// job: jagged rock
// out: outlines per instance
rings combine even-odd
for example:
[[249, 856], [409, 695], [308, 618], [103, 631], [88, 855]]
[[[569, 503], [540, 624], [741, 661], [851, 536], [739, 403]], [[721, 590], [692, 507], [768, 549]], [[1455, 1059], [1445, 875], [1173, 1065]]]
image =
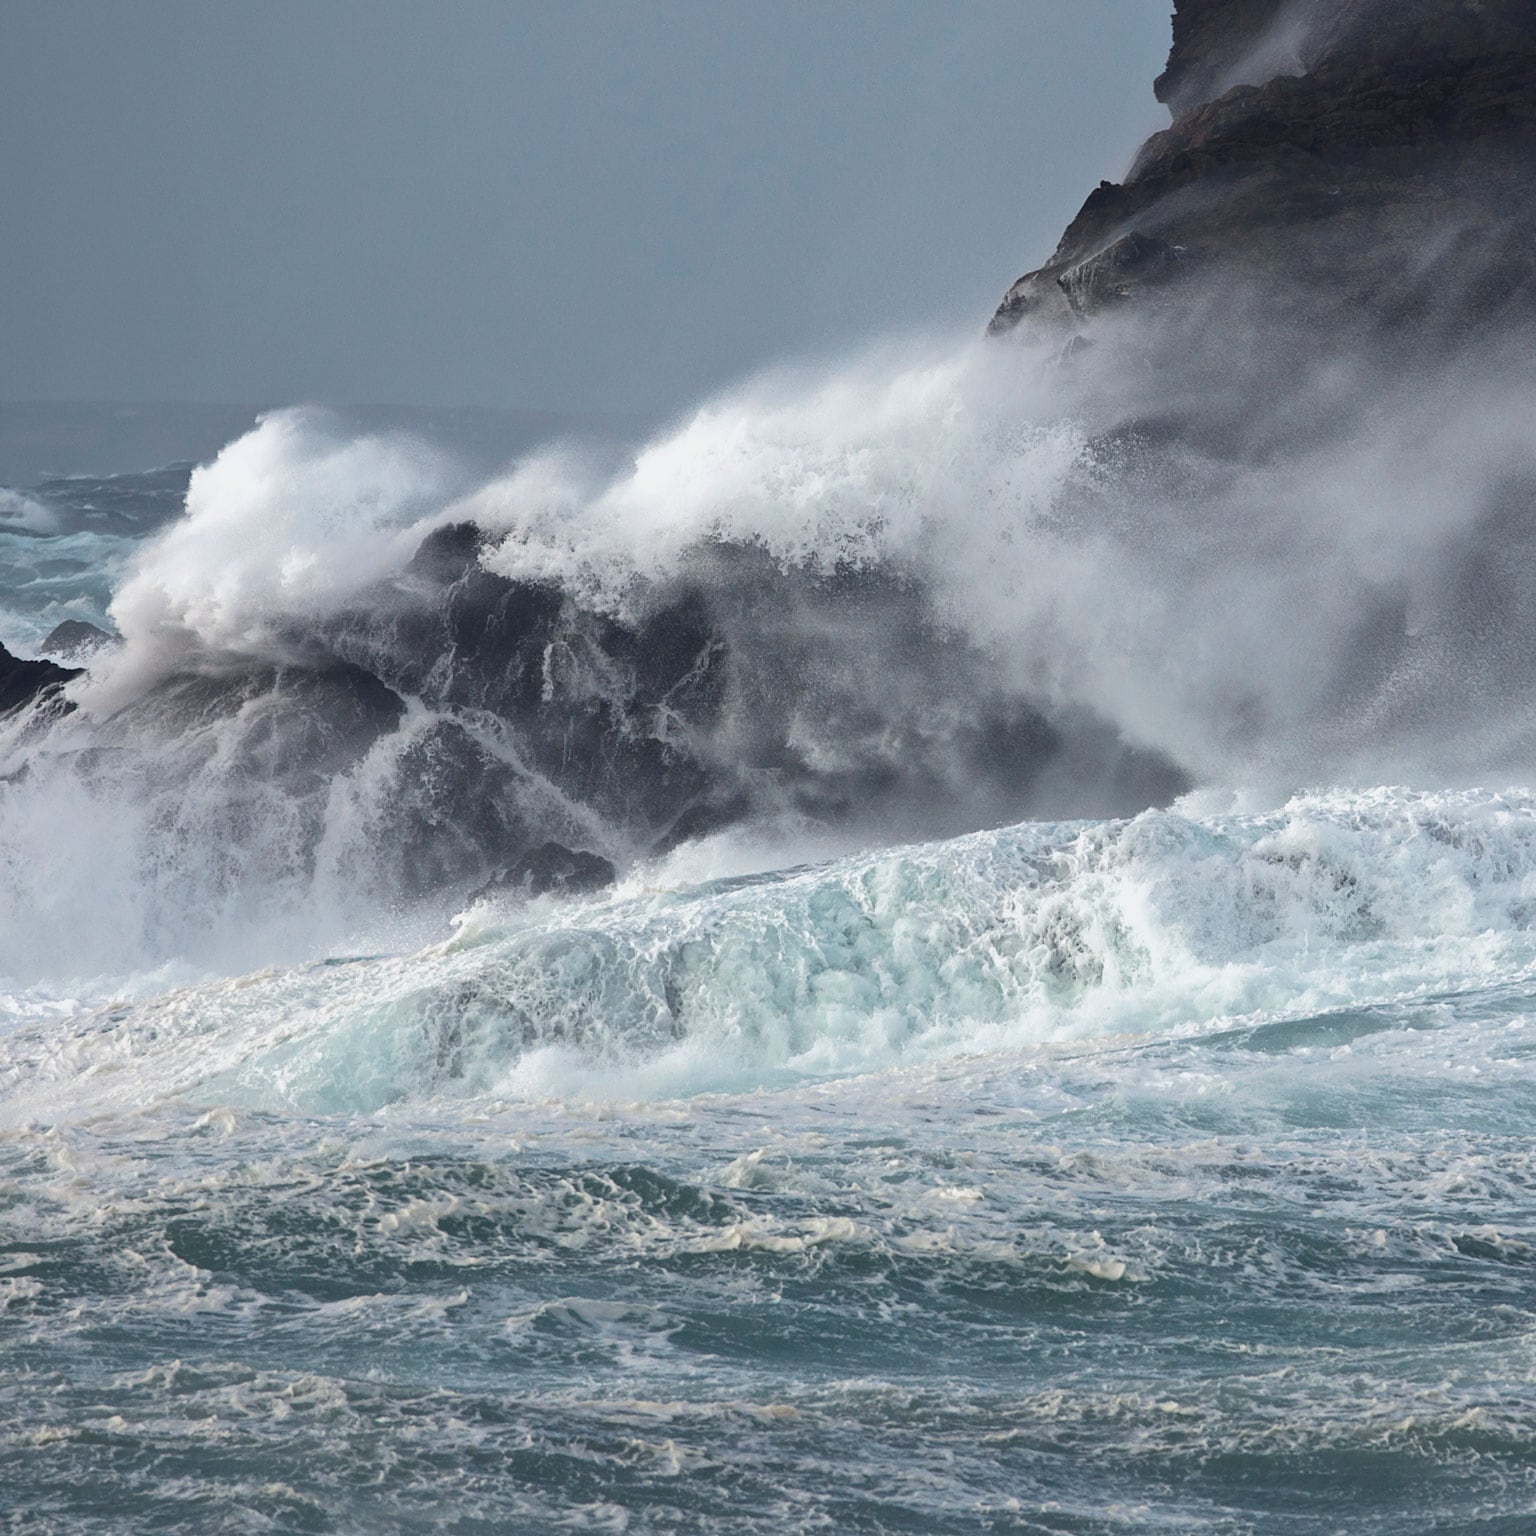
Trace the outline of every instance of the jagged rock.
[[476, 900], [491, 894], [515, 894], [531, 898], [549, 894], [568, 896], [593, 893], [611, 886], [617, 878], [617, 870], [611, 861], [589, 851], [573, 850], [550, 840], [524, 853], [505, 870], [475, 893]]
[[1068, 269], [1057, 280], [1074, 312], [1085, 314], [1121, 299], [1131, 297], [1166, 274], [1168, 267], [1184, 254], [1182, 249], [1162, 240], [1141, 235], [1133, 230], [1094, 256]]
[[476, 565], [483, 541], [481, 530], [471, 521], [440, 526], [425, 537], [407, 567], [407, 577], [419, 576], [438, 584], [446, 584], [463, 579]]
[[[986, 659], [932, 613], [929, 593], [880, 570], [788, 571], [758, 547], [714, 542], [697, 548], [673, 578], [635, 587], [623, 615], [594, 611], [554, 584], [510, 579], [481, 559], [492, 538], [469, 522], [439, 527], [425, 539], [399, 579], [366, 593], [361, 604], [291, 642], [351, 658], [401, 695], [418, 699], [429, 709], [497, 722], [526, 780], [496, 793], [531, 805], [541, 784], [545, 798], [527, 820], [526, 835], [565, 838], [574, 830], [558, 807], [580, 805], [637, 845], [664, 851], [738, 821], [777, 816], [880, 826], [899, 816], [920, 830], [946, 806], [969, 825], [1021, 816], [1031, 786], [1058, 744], [1035, 709], [1015, 751], [996, 755], [973, 730], [974, 679]], [[456, 789], [444, 777], [441, 798], [454, 822], [471, 819], [490, 782], [470, 766]], [[877, 698], [869, 689], [868, 657], [877, 652], [897, 670]], [[492, 867], [519, 852], [501, 831], [479, 840]], [[1014, 719], [1018, 700], [982, 698], [979, 719]]]
[[[1299, 330], [1316, 337], [1413, 343], [1491, 333], [1515, 315], [1536, 314], [1536, 206], [1529, 197], [1529, 166], [1536, 147], [1536, 0], [1178, 0], [1170, 65], [1157, 86], [1175, 121], [1143, 146], [1124, 184], [1104, 183], [1091, 194], [1046, 265], [1020, 279], [1005, 297], [990, 327], [1000, 333], [1027, 319], [1069, 330], [1129, 297], [1155, 294], [1160, 306], [1188, 291], [1192, 307], [1227, 288], [1260, 328]], [[1182, 247], [1198, 260], [1147, 259]]]
[[[1277, 0], [1179, 0], [1173, 19], [1173, 45], [1166, 71], [1155, 81], [1154, 92], [1176, 115], [1201, 102], [1212, 99], [1240, 81], [1244, 63], [1251, 60], [1262, 70], [1265, 62], [1260, 56], [1267, 36], [1273, 36], [1285, 7]], [[1274, 38], [1275, 43], [1283, 48], [1283, 39]], [[1280, 71], [1270, 67], [1270, 76]]]
[[1262, 85], [1280, 76], [1310, 74], [1325, 65], [1340, 65], [1359, 76], [1414, 60], [1445, 66], [1463, 60], [1515, 55], [1536, 48], [1536, 19], [1528, 5], [1500, 0], [1178, 0], [1173, 21], [1173, 45], [1166, 69], [1153, 88], [1177, 118], [1241, 85]]
[[84, 621], [69, 619], [61, 622], [47, 635], [38, 648], [41, 655], [47, 657], [57, 657], [66, 662], [81, 662], [101, 649], [116, 643], [116, 637], [94, 625]]
[[517, 858], [542, 829], [530, 814], [529, 777], [458, 721], [438, 719], [408, 742], [396, 757], [374, 813], [373, 841], [380, 866], [393, 870], [393, 886], [412, 894], [462, 886]]
[[56, 691], [62, 684], [79, 675], [81, 669], [62, 666], [47, 660], [28, 660], [16, 657], [0, 644], [0, 714], [10, 713], [50, 690]]

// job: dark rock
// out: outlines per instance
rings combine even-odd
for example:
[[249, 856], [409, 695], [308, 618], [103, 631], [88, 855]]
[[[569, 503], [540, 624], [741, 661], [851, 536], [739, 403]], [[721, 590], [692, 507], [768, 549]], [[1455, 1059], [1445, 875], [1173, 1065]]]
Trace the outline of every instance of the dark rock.
[[[236, 826], [232, 839], [242, 836], [252, 819], [264, 819], [268, 812], [235, 808], [265, 798], [266, 807], [289, 806], [298, 824], [317, 830], [323, 824], [325, 803], [336, 776], [353, 772], [378, 742], [398, 728], [405, 714], [405, 702], [362, 667], [336, 662], [324, 667], [254, 666], [231, 675], [191, 673], [173, 676], [96, 726], [92, 747], [69, 754], [76, 770], [91, 778], [99, 771], [118, 778], [136, 771], [158, 786], [205, 784], [191, 793], [191, 801], [210, 807], [226, 806]], [[221, 781], [223, 788], [209, 795], [207, 780]]]
[[475, 893], [474, 900], [493, 894], [515, 894], [530, 898], [550, 894], [565, 896], [588, 894], [607, 888], [617, 880], [617, 870], [611, 861], [589, 851], [573, 850], [551, 840], [524, 853], [505, 870]]
[[1261, 86], [1279, 76], [1309, 74], [1324, 66], [1340, 66], [1358, 75], [1416, 60], [1443, 66], [1462, 60], [1506, 56], [1536, 50], [1536, 16], [1528, 5], [1508, 0], [1178, 0], [1173, 21], [1173, 44], [1167, 67], [1153, 89], [1178, 117], [1243, 85]]
[[1153, 85], [1157, 99], [1170, 106], [1176, 115], [1239, 84], [1245, 62], [1252, 61], [1262, 69], [1265, 39], [1273, 38], [1276, 53], [1285, 45], [1282, 37], [1275, 37], [1285, 11], [1297, 9], [1278, 0], [1180, 0], [1173, 18], [1173, 45], [1166, 70]]
[[752, 811], [752, 800], [745, 792], [737, 792], [720, 798], [702, 799], [687, 807], [654, 843], [652, 853], [658, 856], [667, 853], [684, 844], [713, 834], [746, 819]]
[[406, 708], [402, 699], [363, 667], [336, 662], [324, 667], [255, 667], [234, 677], [194, 674], [169, 679], [114, 719], [119, 730], [182, 737], [239, 717], [244, 724], [230, 765], [243, 773], [278, 782], [321, 779], [352, 766], [379, 738], [398, 727]]
[[[1171, 61], [1156, 89], [1174, 111], [1174, 124], [1145, 143], [1123, 185], [1105, 183], [1092, 193], [1046, 265], [1022, 278], [1004, 298], [990, 329], [1002, 332], [1025, 320], [1069, 329], [1131, 298], [1154, 295], [1161, 306], [1186, 294], [1190, 311], [1223, 289], [1240, 293], [1257, 326], [1299, 329], [1336, 343], [1443, 342], [1497, 332], [1512, 316], [1536, 313], [1536, 205], [1529, 196], [1529, 166], [1536, 149], [1536, 0], [1177, 0]], [[1199, 260], [1170, 261], [1179, 248], [1198, 253]]]
[[1084, 314], [1134, 295], [1166, 274], [1167, 268], [1182, 257], [1182, 249], [1159, 239], [1146, 237], [1133, 230], [1094, 256], [1069, 269], [1056, 279], [1075, 313]]
[[81, 669], [62, 666], [48, 660], [28, 660], [16, 657], [0, 645], [0, 714], [7, 714], [51, 692], [56, 694], [65, 682], [80, 675]]
[[413, 895], [464, 886], [484, 878], [488, 871], [517, 858], [541, 829], [529, 813], [537, 798], [526, 774], [495, 751], [479, 735], [457, 721], [442, 718], [414, 737], [396, 757], [375, 814], [374, 845], [379, 866], [392, 871], [391, 886]]
[[39, 653], [46, 657], [57, 657], [67, 662], [83, 661], [97, 651], [116, 642], [116, 637], [94, 625], [84, 621], [70, 619], [62, 621], [45, 638], [39, 646]]
[[470, 521], [442, 526], [428, 534], [417, 549], [407, 568], [407, 576], [419, 576], [438, 584], [446, 584], [462, 579], [477, 564], [483, 540], [481, 530]]

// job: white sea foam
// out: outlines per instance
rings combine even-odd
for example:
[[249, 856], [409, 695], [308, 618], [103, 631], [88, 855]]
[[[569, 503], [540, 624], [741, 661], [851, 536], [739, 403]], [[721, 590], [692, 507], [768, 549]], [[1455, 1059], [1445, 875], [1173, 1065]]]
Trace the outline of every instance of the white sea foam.
[[59, 531], [59, 520], [55, 511], [43, 502], [22, 492], [0, 486], [0, 525], [8, 529], [23, 529], [31, 533], [50, 534]]
[[1528, 794], [1378, 792], [1303, 796], [1276, 812], [1232, 818], [1155, 811], [1121, 823], [1032, 825], [765, 876], [659, 891], [643, 870], [609, 899], [521, 909], [485, 904], [466, 914], [454, 939], [422, 950], [200, 984], [39, 1026], [19, 1020], [0, 1043], [18, 1103], [80, 1103], [95, 1078], [111, 1103], [170, 1094], [272, 1107], [371, 1108], [404, 1098], [475, 1100], [576, 1093], [653, 1095], [878, 1070], [917, 1060], [1079, 1041], [1197, 1033], [1517, 982], [1536, 968], [1536, 801]]
[[[755, 546], [782, 567], [894, 571], [970, 644], [978, 691], [999, 681], [1071, 719], [1085, 711], [1190, 771], [1216, 805], [1224, 785], [1255, 808], [1282, 802], [1302, 782], [1503, 782], [1524, 777], [1536, 731], [1536, 672], [1520, 626], [1523, 550], [1498, 520], [1536, 470], [1525, 421], [1532, 388], [1517, 361], [1393, 383], [1331, 363], [1295, 387], [1286, 451], [1231, 461], [1185, 447], [1149, 479], [1135, 447], [1138, 423], [1181, 383], [1137, 370], [1134, 333], [1106, 323], [1098, 347], [1063, 366], [1028, 343], [893, 347], [832, 368], [767, 375], [714, 400], [645, 446], [619, 474], [570, 450], [534, 455], [498, 482], [467, 493], [448, 460], [405, 438], [348, 438], [309, 412], [277, 412], [193, 474], [185, 516], [140, 546], [110, 608], [123, 642], [69, 690], [80, 711], [40, 737], [24, 719], [0, 728], [0, 975], [17, 985], [97, 990], [142, 976], [187, 978], [315, 957], [346, 943], [389, 949], [417, 942], [448, 914], [408, 902], [380, 806], [433, 720], [415, 703], [365, 757], [297, 796], [252, 770], [291, 701], [257, 685], [229, 711], [176, 723], [174, 740], [129, 706], [169, 678], [301, 660], [318, 626], [407, 565], [427, 529], [471, 517], [494, 537], [484, 563], [502, 575], [556, 580], [590, 604], [617, 609], [715, 543]], [[777, 1050], [782, 1062], [874, 1059], [869, 1045], [841, 1045], [843, 1016], [904, 1041], [950, 985], [960, 997], [987, 968], [965, 946], [992, 942], [963, 919], [926, 941], [931, 974], [916, 966], [889, 995], [856, 969], [807, 1000], [832, 1023]], [[694, 847], [652, 874], [663, 884], [847, 851], [836, 831], [759, 831]], [[1068, 943], [1053, 964], [1099, 966], [1106, 977], [1159, 973], [1127, 910], [1083, 912], [1064, 896], [1030, 920], [1088, 932], [1082, 959]], [[872, 709], [900, 686], [876, 637], [828, 613], [805, 617], [867, 679]], [[558, 835], [622, 838], [530, 774], [521, 777], [531, 819]], [[619, 1019], [638, 1006], [612, 966], [571, 958], [571, 985], [617, 988]], [[545, 991], [516, 1009], [574, 1020], [591, 1004]], [[763, 953], [739, 981], [746, 998], [782, 960], [791, 987], [797, 960]], [[470, 721], [487, 751], [521, 771], [515, 740]], [[1060, 801], [1093, 767], [1066, 756], [1055, 771]], [[947, 678], [946, 709], [963, 722], [970, 678]], [[1301, 428], [1334, 410], [1350, 427], [1316, 442]], [[917, 942], [910, 925], [879, 940], [902, 956]], [[810, 726], [797, 746], [813, 762], [819, 743]], [[696, 1002], [688, 1035], [714, 1004]]]
[[339, 437], [321, 412], [274, 412], [191, 475], [184, 517], [147, 542], [113, 598], [112, 620], [126, 643], [82, 690], [92, 711], [108, 714], [162, 676], [195, 662], [211, 667], [257, 656], [287, 659], [286, 626], [330, 612], [384, 575], [399, 569], [418, 545], [425, 522], [450, 499], [454, 473], [447, 457], [410, 437]]
[[[1519, 352], [1385, 380], [1336, 359], [1286, 383], [1282, 451], [1233, 460], [1186, 445], [1149, 475], [1134, 449], [1139, 423], [1177, 404], [1189, 380], [1145, 376], [1133, 324], [1103, 321], [1096, 348], [1063, 365], [1029, 342], [890, 347], [829, 369], [767, 374], [711, 401], [642, 448], [620, 473], [570, 447], [530, 456], [504, 478], [466, 495], [447, 461], [408, 439], [345, 439], [312, 414], [277, 412], [193, 476], [186, 517], [146, 545], [116, 596], [111, 617], [127, 643], [78, 695], [98, 715], [172, 671], [291, 651], [294, 635], [405, 564], [427, 528], [471, 517], [497, 536], [485, 564], [506, 576], [556, 580], [588, 602], [621, 609], [639, 584], [676, 572], [699, 547], [720, 540], [756, 545], [786, 567], [887, 567], [921, 584], [941, 618], [977, 642], [1019, 686], [1065, 707], [1088, 707], [1206, 780], [1289, 789], [1304, 777], [1469, 781], [1523, 764], [1536, 727], [1536, 684], [1479, 624], [1502, 588], [1488, 553], [1519, 563], [1499, 510], [1536, 474], [1536, 448], [1525, 429], [1535, 384]], [[1498, 688], [1499, 709], [1465, 679], [1480, 666]], [[1478, 559], [1484, 591], [1466, 587]]]

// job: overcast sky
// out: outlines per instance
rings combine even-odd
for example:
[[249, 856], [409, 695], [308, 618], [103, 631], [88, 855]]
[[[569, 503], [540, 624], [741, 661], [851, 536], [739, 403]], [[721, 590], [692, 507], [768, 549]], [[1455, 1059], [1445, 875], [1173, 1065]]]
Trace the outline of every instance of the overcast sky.
[[1138, 139], [1167, 120], [1150, 93], [1167, 48], [1169, 0], [0, 0], [0, 399], [403, 402], [657, 413], [774, 358], [817, 354], [887, 330], [983, 325], [1009, 282], [1042, 259], [1096, 180], [1121, 174]]

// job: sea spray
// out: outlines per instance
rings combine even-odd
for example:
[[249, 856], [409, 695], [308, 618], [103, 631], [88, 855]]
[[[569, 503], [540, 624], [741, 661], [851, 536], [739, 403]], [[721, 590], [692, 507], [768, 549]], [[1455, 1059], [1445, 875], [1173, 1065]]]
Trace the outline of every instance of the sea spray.
[[[1341, 1008], [1382, 1007], [1525, 975], [1536, 965], [1536, 803], [1526, 794], [1378, 792], [1302, 796], [1277, 811], [1236, 817], [1153, 811], [1123, 823], [1038, 824], [789, 870], [678, 887], [666, 861], [640, 868], [610, 897], [526, 905], [491, 895], [460, 916], [454, 937], [411, 951], [356, 956], [176, 989], [127, 1007], [29, 1026], [19, 1013], [9, 1040], [13, 1101], [40, 1115], [97, 1103], [78, 1078], [82, 1051], [102, 1070], [108, 1102], [173, 1093], [270, 1109], [369, 1110], [402, 1100], [627, 1091], [670, 1094], [889, 1069], [904, 1062], [1086, 1039], [1196, 1034]], [[48, 981], [76, 998], [93, 983], [66, 959]]]
[[1152, 334], [1132, 316], [1099, 323], [1097, 346], [1064, 359], [1028, 340], [885, 349], [827, 371], [772, 374], [705, 405], [614, 471], [572, 446], [531, 457], [477, 490], [450, 459], [409, 438], [348, 437], [314, 415], [277, 412], [192, 475], [184, 515], [138, 542], [103, 622], [122, 635], [67, 692], [72, 712], [14, 716], [0, 731], [0, 824], [9, 825], [7, 974], [29, 985], [66, 949], [79, 974], [127, 974], [184, 959], [219, 969], [320, 953], [386, 924], [426, 932], [522, 850], [550, 838], [630, 865], [732, 823], [782, 848], [951, 834], [1021, 818], [1132, 812], [1202, 782], [1274, 801], [1303, 779], [1497, 780], [1525, 759], [1536, 692], [1520, 594], [1535, 553], [1512, 514], [1536, 474], [1517, 423], [1536, 385], [1518, 351], [1499, 345], [1386, 380], [1360, 359], [1319, 362], [1291, 377], [1263, 454], [1155, 436], [1151, 423], [1208, 376], [1209, 358], [1150, 376], [1135, 361]]

